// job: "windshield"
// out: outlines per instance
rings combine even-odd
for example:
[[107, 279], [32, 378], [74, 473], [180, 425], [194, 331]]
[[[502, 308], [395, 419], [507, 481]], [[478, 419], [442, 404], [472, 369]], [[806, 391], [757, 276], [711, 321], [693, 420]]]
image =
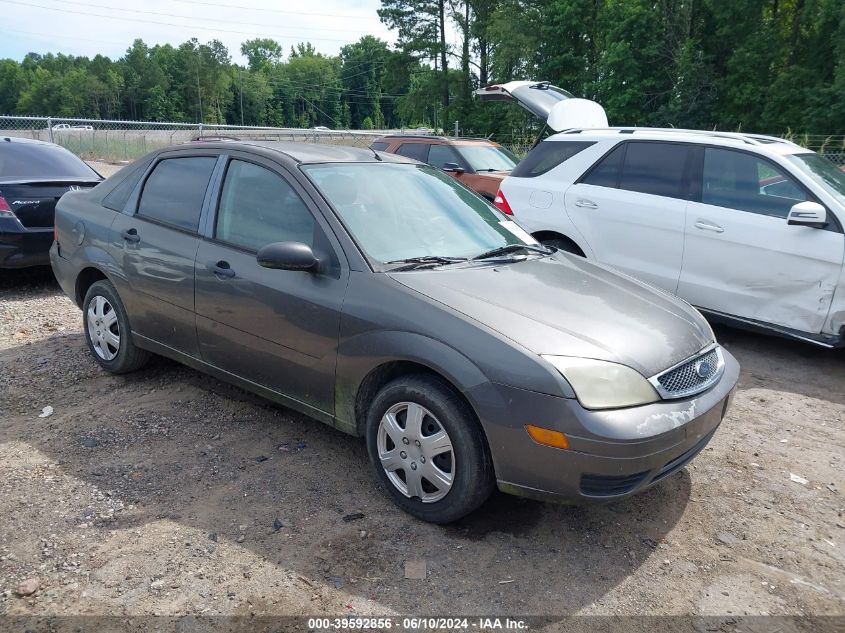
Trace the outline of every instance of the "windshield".
[[456, 148], [473, 170], [480, 172], [487, 171], [509, 171], [513, 169], [518, 161], [515, 155], [502, 148], [490, 145], [477, 145], [457, 145]]
[[362, 249], [372, 259], [381, 264], [422, 257], [469, 258], [509, 244], [536, 244], [527, 233], [488, 204], [439, 170], [423, 165], [380, 163], [333, 163], [303, 166], [303, 170], [335, 210], [351, 235]]
[[99, 176], [79, 158], [64, 148], [54, 145], [30, 143], [2, 142], [0, 146], [0, 178], [35, 179], [88, 178], [99, 181]]
[[813, 153], [797, 154], [788, 156], [789, 160], [799, 167], [802, 171], [823, 187], [843, 204], [845, 204], [845, 174], [832, 162], [820, 154]]

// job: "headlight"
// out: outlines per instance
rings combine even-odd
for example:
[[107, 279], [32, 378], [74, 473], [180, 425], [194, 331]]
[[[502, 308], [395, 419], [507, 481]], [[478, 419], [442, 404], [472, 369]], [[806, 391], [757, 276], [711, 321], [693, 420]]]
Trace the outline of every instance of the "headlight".
[[620, 364], [604, 361], [574, 357], [543, 355], [554, 366], [565, 377], [572, 387], [580, 403], [587, 409], [606, 409], [637, 406], [654, 402], [660, 399], [658, 394], [649, 382], [640, 374], [632, 368]]

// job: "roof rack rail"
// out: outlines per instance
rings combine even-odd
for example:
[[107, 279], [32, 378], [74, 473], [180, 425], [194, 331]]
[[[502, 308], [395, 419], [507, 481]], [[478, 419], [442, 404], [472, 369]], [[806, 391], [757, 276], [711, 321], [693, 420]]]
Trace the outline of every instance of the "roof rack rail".
[[391, 133], [382, 135], [380, 138], [417, 138], [443, 140], [468, 140], [489, 141], [489, 138], [481, 136], [449, 136], [429, 134], [411, 133]]
[[736, 140], [751, 145], [760, 145], [766, 143], [785, 143], [796, 145], [792, 140], [771, 136], [756, 134], [748, 134], [744, 133], [686, 129], [680, 128], [664, 128], [646, 127], [626, 126], [624, 127], [590, 128], [572, 128], [561, 132], [567, 134], [575, 134], [587, 132], [606, 131], [616, 132], [622, 134], [633, 134], [637, 132], [653, 132], [668, 133], [689, 134]]

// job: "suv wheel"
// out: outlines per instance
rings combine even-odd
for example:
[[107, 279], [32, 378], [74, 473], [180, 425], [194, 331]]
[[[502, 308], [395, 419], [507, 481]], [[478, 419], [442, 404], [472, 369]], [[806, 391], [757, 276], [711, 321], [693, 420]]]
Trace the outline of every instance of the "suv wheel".
[[113, 285], [107, 281], [97, 281], [88, 289], [83, 302], [83, 327], [87, 344], [94, 358], [104, 369], [114, 374], [126, 373], [139, 369], [150, 359], [150, 353], [135, 346], [132, 340], [128, 319], [125, 309]]
[[464, 402], [441, 380], [426, 376], [410, 376], [398, 379], [385, 386], [374, 399], [369, 410], [366, 433], [369, 457], [382, 486], [397, 505], [415, 517], [434, 523], [450, 523], [477, 509], [487, 499], [495, 486], [492, 463], [482, 431]]

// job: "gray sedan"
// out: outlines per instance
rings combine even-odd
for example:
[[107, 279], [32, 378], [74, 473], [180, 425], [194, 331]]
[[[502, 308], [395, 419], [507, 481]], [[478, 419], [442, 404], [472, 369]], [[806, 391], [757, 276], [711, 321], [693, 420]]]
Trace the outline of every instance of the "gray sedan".
[[706, 320], [685, 302], [576, 256], [543, 247], [492, 206], [438, 170], [398, 156], [357, 149], [304, 144], [220, 142], [185, 145], [151, 153], [93, 189], [66, 194], [58, 204], [51, 264], [64, 290], [82, 309], [84, 334], [93, 357], [106, 371], [121, 373], [139, 369], [153, 353], [166, 356], [302, 412], [351, 435], [364, 437], [376, 476], [390, 497], [404, 510], [424, 520], [441, 523], [457, 520], [482, 504], [495, 487], [512, 494], [571, 502], [612, 500], [640, 491], [680, 469], [708, 444], [724, 416], [738, 376], [738, 364], [715, 340]]

